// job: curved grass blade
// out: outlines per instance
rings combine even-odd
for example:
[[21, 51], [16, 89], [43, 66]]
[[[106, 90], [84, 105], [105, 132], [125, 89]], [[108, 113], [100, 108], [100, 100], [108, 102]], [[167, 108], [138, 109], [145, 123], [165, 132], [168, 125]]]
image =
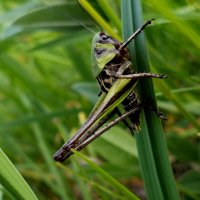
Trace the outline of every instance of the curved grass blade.
[[108, 182], [117, 190], [121, 192], [123, 195], [125, 200], [126, 199], [139, 200], [139, 198], [132, 193], [125, 187], [121, 184], [114, 178], [111, 176], [101, 168], [93, 162], [86, 157], [86, 156], [79, 152], [75, 150], [72, 150], [74, 154], [75, 154], [82, 159], [92, 168], [96, 171], [97, 171], [99, 175], [100, 175]]
[[11, 162], [1, 149], [0, 150], [0, 181], [2, 185], [6, 188], [9, 188], [9, 190], [15, 199], [24, 200], [37, 200], [37, 198], [31, 189], [23, 178]]

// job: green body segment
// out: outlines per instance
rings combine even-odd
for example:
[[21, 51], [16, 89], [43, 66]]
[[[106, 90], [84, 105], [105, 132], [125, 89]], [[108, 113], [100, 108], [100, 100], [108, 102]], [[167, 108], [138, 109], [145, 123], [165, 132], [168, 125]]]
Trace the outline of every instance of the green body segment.
[[[93, 110], [90, 115], [99, 119], [94, 123], [96, 123], [113, 111], [113, 109], [117, 107], [131, 92], [134, 88], [136, 83], [134, 84], [132, 84], [130, 79], [118, 79], [114, 84], [107, 94], [102, 95], [102, 98], [99, 98], [99, 100], [95, 105]], [[126, 90], [123, 88], [127, 88]]]

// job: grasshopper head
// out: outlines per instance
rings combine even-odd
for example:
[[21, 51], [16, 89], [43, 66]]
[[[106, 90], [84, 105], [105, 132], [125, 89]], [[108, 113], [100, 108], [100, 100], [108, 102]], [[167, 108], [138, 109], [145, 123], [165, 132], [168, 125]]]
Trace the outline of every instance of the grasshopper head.
[[119, 42], [117, 40], [103, 32], [100, 32], [96, 34], [95, 35], [93, 39], [93, 42], [96, 43], [106, 44], [110, 44], [117, 45]]
[[93, 37], [91, 53], [92, 61], [92, 66], [93, 76], [96, 77], [98, 76], [105, 67], [107, 63], [111, 61], [115, 56], [117, 53], [118, 49], [120, 46], [120, 42], [110, 36], [109, 36], [103, 32], [98, 32], [100, 33], [95, 34], [95, 36]]

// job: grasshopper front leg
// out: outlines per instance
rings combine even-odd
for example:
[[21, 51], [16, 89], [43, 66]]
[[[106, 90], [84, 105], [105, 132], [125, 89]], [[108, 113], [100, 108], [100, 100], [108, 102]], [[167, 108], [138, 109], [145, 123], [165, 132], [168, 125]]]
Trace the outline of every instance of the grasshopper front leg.
[[[108, 67], [110, 68], [105, 69], [106, 74], [114, 78], [119, 79], [117, 78], [124, 79], [137, 79], [135, 80], [142, 78], [158, 78], [163, 79], [161, 78], [166, 78], [167, 76], [163, 74], [154, 74], [149, 72], [137, 73], [132, 72], [126, 73], [126, 69], [127, 70], [130, 68], [132, 68], [132, 63], [128, 60], [119, 65], [119, 68], [117, 64], [113, 64]], [[113, 69], [117, 67], [118, 67], [117, 71], [113, 70]]]

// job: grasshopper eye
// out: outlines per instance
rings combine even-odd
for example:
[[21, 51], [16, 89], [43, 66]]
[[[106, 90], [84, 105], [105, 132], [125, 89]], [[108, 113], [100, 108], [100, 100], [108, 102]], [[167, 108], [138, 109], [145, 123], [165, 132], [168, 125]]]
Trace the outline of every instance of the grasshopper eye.
[[102, 35], [101, 39], [104, 40], [106, 40], [110, 37], [106, 35]]
[[100, 35], [100, 39], [105, 40], [109, 38], [110, 37], [103, 32], [100, 32], [99, 37]]

